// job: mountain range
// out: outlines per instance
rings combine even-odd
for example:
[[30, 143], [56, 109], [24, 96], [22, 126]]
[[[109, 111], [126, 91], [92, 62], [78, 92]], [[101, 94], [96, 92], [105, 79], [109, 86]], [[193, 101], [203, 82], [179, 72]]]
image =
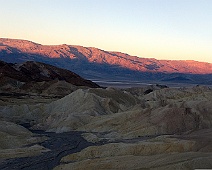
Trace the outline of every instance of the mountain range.
[[111, 52], [91, 47], [85, 47], [65, 44], [59, 45], [43, 45], [32, 42], [31, 41], [15, 39], [0, 38], [0, 59], [7, 62], [18, 63], [22, 63], [26, 61], [35, 61], [42, 62], [70, 70], [88, 79], [97, 80], [111, 80], [109, 81], [123, 80], [151, 82], [182, 83], [199, 84], [212, 84], [212, 63], [201, 62], [190, 60], [181, 60], [177, 61], [173, 60], [159, 60], [152, 58], [142, 58], [119, 52]]

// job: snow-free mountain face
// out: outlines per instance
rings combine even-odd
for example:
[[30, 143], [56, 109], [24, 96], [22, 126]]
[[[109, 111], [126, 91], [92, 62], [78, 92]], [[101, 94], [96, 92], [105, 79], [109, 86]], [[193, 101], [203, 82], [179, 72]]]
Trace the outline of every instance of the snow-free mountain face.
[[[129, 78], [129, 75], [134, 75], [135, 80], [141, 79], [172, 80], [186, 81], [189, 80], [193, 81], [190, 74], [212, 74], [212, 64], [210, 63], [194, 61], [188, 60], [190, 61], [157, 60], [152, 58], [141, 58], [118, 52], [110, 52], [102, 50], [96, 48], [77, 46], [62, 44], [64, 45], [44, 45], [38, 44], [30, 41], [22, 40], [0, 38], [0, 59], [9, 62], [16, 62], [18, 63], [29, 60], [40, 61], [71, 70], [87, 78], [103, 78], [108, 79], [114, 77], [118, 77], [122, 79]], [[182, 78], [181, 74], [186, 75], [188, 76]], [[167, 77], [167, 74], [172, 74], [172, 76]]]
[[0, 83], [1, 85], [12, 84], [16, 83], [16, 86], [25, 86], [29, 84], [35, 85], [35, 83], [40, 82], [52, 82], [53, 80], [62, 81], [72, 84], [72, 85], [81, 86], [93, 87], [94, 88], [99, 87], [98, 85], [89, 80], [84, 79], [78, 75], [68, 70], [64, 69], [58, 68], [54, 66], [38, 62], [30, 61], [25, 62], [21, 64], [16, 64], [8, 63], [1, 61], [0, 62]]

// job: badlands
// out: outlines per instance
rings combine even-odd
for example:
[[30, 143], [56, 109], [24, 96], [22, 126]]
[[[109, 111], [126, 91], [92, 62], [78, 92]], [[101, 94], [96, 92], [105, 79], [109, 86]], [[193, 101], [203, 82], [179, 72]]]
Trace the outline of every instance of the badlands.
[[[108, 87], [103, 88], [90, 82], [94, 87], [89, 87], [85, 85], [74, 85], [63, 79], [43, 79], [36, 82], [32, 80], [20, 83], [14, 78], [6, 78], [11, 81], [2, 81], [0, 88], [1, 92], [0, 101], [0, 169], [53, 169], [57, 170], [82, 169], [172, 169], [212, 169], [212, 88], [205, 86], [198, 86], [178, 88], [170, 88], [160, 85], [152, 85], [144, 87], [135, 87], [124, 89]], [[43, 87], [41, 90], [36, 87]]]

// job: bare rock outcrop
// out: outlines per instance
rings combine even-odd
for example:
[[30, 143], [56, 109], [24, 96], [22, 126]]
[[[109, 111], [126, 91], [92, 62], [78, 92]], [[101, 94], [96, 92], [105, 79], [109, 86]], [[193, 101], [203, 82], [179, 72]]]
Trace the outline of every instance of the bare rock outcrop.
[[[98, 169], [188, 169], [207, 168], [211, 168], [212, 165], [210, 161], [212, 157], [211, 152], [212, 150], [205, 151], [199, 150], [206, 145], [202, 143], [196, 144], [199, 142], [187, 136], [186, 140], [184, 139], [174, 138], [170, 136], [160, 136], [149, 140], [139, 141], [135, 143], [117, 143], [113, 143], [107, 144], [100, 146], [95, 146], [89, 147], [85, 149], [78, 153], [72, 154], [62, 158], [61, 165], [54, 169]], [[199, 139], [203, 139], [200, 136]], [[196, 135], [194, 133], [193, 137]], [[211, 142], [209, 145], [211, 146]]]
[[131, 155], [123, 156], [111, 157], [92, 159], [87, 159], [82, 161], [66, 164], [60, 165], [53, 169], [57, 170], [61, 170], [78, 169], [82, 170], [91, 169], [122, 169], [126, 170], [131, 169], [154, 169], [156, 170], [161, 169], [159, 170], [167, 169], [171, 170], [184, 169], [209, 169], [212, 167], [211, 160], [212, 156], [208, 153], [196, 153], [190, 152], [188, 153], [179, 153], [163, 154], [147, 156], [135, 156]]
[[[44, 90], [44, 93], [48, 92], [48, 88], [51, 84], [55, 84], [56, 86], [58, 81], [65, 82], [62, 84], [67, 84], [67, 83], [71, 84], [68, 86], [83, 86], [87, 87], [96, 88], [100, 86], [96, 84], [89, 80], [84, 79], [78, 75], [68, 70], [60, 68], [50, 65], [38, 62], [28, 61], [24, 63], [20, 64], [13, 64], [0, 61], [0, 90], [3, 92], [31, 92], [42, 93]], [[68, 89], [66, 86], [64, 89]], [[67, 92], [66, 95], [68, 94]]]
[[[32, 133], [28, 130], [22, 126], [12, 123], [13, 122], [0, 121], [0, 160], [2, 159], [6, 159], [18, 157], [22, 157], [38, 155], [42, 153], [42, 152], [46, 152], [49, 151], [49, 150], [39, 145], [35, 144], [36, 143], [40, 142], [45, 140], [45, 138], [39, 137], [34, 137]], [[27, 145], [32, 145], [28, 147]]]
[[[199, 86], [191, 88], [163, 88], [155, 89], [151, 92], [147, 94], [135, 94], [128, 90], [110, 88], [104, 89], [97, 88], [93, 89], [77, 89], [61, 99], [53, 101], [49, 103], [10, 105], [0, 107], [0, 119], [17, 123], [30, 123], [34, 129], [41, 129], [48, 131], [60, 133], [74, 130], [79, 131], [84, 131], [83, 137], [88, 141], [94, 144], [96, 143], [100, 146], [92, 146], [85, 149], [80, 152], [69, 155], [63, 158], [60, 166], [54, 169], [140, 169], [145, 168], [158, 169], [201, 168], [211, 168], [211, 162], [212, 142], [211, 138], [212, 118], [212, 89]], [[31, 138], [30, 134], [26, 134]], [[139, 91], [145, 91], [144, 89]]]

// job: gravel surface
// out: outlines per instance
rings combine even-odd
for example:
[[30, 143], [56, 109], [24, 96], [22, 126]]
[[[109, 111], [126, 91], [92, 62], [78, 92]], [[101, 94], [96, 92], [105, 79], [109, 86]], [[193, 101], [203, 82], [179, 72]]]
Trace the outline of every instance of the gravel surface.
[[34, 134], [40, 136], [47, 136], [49, 139], [43, 142], [38, 144], [45, 147], [49, 149], [51, 149], [51, 151], [40, 154], [42, 155], [32, 157], [16, 158], [12, 159], [8, 159], [2, 162], [1, 161], [0, 168], [2, 170], [17, 170], [21, 169], [24, 170], [47, 170], [52, 169], [56, 166], [59, 165], [61, 158], [69, 154], [81, 151], [82, 149], [95, 144], [87, 142], [84, 138], [81, 137], [82, 132], [78, 132], [72, 131], [74, 132], [60, 133], [51, 133], [40, 131], [33, 131]]

